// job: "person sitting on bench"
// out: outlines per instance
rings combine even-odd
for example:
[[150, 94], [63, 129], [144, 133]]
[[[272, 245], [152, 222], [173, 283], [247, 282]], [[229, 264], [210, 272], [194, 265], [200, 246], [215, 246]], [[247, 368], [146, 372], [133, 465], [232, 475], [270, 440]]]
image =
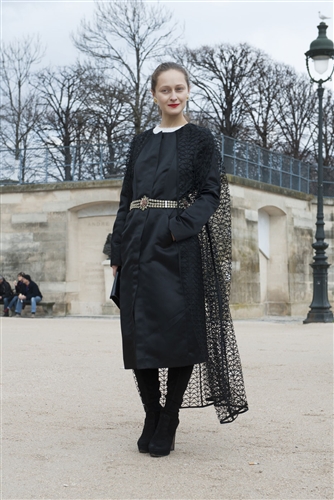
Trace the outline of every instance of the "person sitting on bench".
[[37, 284], [31, 280], [30, 275], [26, 275], [22, 277], [22, 282], [26, 285], [27, 289], [25, 295], [19, 293], [18, 299], [15, 310], [15, 315], [20, 317], [22, 309], [24, 303], [29, 302], [31, 303], [31, 317], [35, 317], [36, 307], [38, 303], [42, 300], [42, 295]]
[[0, 301], [3, 302], [4, 306], [4, 316], [8, 316], [8, 306], [10, 302], [13, 297], [13, 293], [11, 287], [11, 285], [7, 282], [3, 276], [0, 276]]
[[22, 278], [25, 274], [24, 272], [20, 272], [17, 276], [17, 280], [15, 282], [14, 280], [15, 293], [11, 300], [10, 301], [6, 310], [4, 310], [4, 316], [9, 316], [9, 312], [12, 310], [15, 310], [16, 305], [18, 300], [18, 296], [21, 294], [25, 295], [26, 289], [26, 285], [23, 283]]

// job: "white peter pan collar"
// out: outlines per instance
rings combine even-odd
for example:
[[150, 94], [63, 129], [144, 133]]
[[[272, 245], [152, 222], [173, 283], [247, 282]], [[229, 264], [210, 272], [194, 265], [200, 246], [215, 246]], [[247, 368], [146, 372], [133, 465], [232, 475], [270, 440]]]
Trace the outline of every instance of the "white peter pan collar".
[[175, 127], [168, 128], [166, 127], [161, 127], [158, 125], [153, 129], [153, 133], [156, 134], [161, 133], [159, 132], [168, 133], [173, 132], [181, 128], [187, 124], [183, 124], [183, 125]]

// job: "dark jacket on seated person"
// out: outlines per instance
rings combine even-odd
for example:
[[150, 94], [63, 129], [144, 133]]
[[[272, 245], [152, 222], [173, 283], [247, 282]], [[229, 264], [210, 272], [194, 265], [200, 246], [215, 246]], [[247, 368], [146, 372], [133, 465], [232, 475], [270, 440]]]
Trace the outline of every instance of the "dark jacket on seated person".
[[13, 295], [12, 288], [11, 290], [11, 286], [3, 277], [0, 283], [0, 295], [2, 298], [11, 298]]
[[19, 295], [20, 294], [26, 295], [27, 290], [27, 286], [21, 281], [18, 281], [16, 285], [15, 286], [15, 295]]
[[29, 281], [31, 282], [27, 285], [25, 294], [26, 300], [30, 301], [32, 297], [40, 296], [39, 297], [43, 298], [42, 294], [40, 291], [38, 286], [35, 282], [31, 281]]

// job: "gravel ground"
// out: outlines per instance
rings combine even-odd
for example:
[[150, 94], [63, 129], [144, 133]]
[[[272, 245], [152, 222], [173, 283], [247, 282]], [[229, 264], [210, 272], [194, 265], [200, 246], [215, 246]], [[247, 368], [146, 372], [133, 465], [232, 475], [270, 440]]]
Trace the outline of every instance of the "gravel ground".
[[302, 325], [300, 319], [260, 321], [236, 321], [235, 325], [243, 364], [250, 411], [242, 415], [233, 424], [219, 425], [213, 408], [182, 410], [181, 421], [176, 438], [176, 450], [167, 458], [154, 458], [138, 453], [136, 445], [143, 419], [143, 411], [130, 371], [123, 370], [118, 318], [56, 318], [52, 319], [2, 318], [2, 500], [59, 499], [103, 500], [114, 499], [222, 499], [226, 500], [257, 499], [333, 499], [332, 466], [333, 431], [331, 418], [332, 408], [333, 370], [332, 345], [333, 324]]

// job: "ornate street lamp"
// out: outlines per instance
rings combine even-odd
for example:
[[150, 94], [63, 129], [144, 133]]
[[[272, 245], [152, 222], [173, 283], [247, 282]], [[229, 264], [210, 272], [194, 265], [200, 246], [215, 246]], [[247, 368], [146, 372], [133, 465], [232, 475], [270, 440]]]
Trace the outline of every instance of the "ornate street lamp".
[[[307, 317], [303, 323], [320, 322], [333, 322], [333, 313], [328, 298], [328, 268], [331, 266], [327, 262], [326, 250], [328, 245], [325, 241], [323, 203], [323, 167], [322, 114], [322, 105], [324, 89], [322, 84], [331, 79], [334, 71], [334, 46], [332, 41], [327, 38], [326, 31], [328, 27], [325, 22], [321, 22], [318, 26], [319, 33], [318, 38], [311, 43], [309, 51], [305, 53], [306, 57], [306, 64], [309, 76], [313, 82], [318, 84], [319, 111], [318, 142], [318, 190], [317, 211], [316, 232], [315, 236], [316, 242], [311, 245], [315, 249], [314, 262], [310, 265], [313, 269], [313, 299]], [[313, 59], [315, 72], [320, 75], [318, 79], [312, 76], [309, 65], [309, 59]], [[320, 76], [329, 72], [329, 76], [324, 80]], [[332, 69], [328, 66], [331, 61]]]

